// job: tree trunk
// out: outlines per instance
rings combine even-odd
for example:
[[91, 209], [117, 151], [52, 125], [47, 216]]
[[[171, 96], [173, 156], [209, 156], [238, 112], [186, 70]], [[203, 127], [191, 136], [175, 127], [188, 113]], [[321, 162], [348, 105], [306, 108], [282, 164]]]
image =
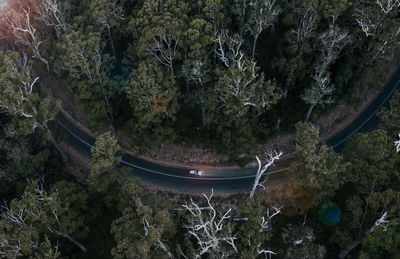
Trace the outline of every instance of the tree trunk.
[[63, 236], [72, 242], [77, 246], [84, 252], [86, 252], [87, 249], [81, 244], [76, 240], [73, 238], [68, 234], [63, 234]]
[[109, 106], [109, 101], [107, 100], [111, 97], [105, 96], [104, 98], [106, 106], [106, 117], [109, 123], [111, 133], [112, 133], [114, 137], [116, 137], [116, 133], [113, 125], [113, 117], [111, 111], [109, 110], [110, 104]]
[[61, 157], [63, 162], [66, 163], [68, 160], [68, 158], [61, 149], [55, 139], [52, 132], [47, 127], [47, 130], [48, 132], [52, 143], [57, 150]]
[[343, 259], [356, 247], [361, 243], [361, 240], [359, 239], [354, 241], [345, 249], [345, 250], [340, 253], [338, 257], [339, 259]]
[[258, 35], [257, 34], [254, 38], [253, 46], [252, 51], [252, 53], [251, 60], [254, 61], [255, 52], [257, 40], [258, 39]]
[[114, 59], [118, 59], [115, 47], [114, 42], [111, 31], [112, 30], [108, 29], [108, 35], [110, 43], [112, 49], [113, 55], [116, 58]]
[[168, 250], [164, 243], [159, 239], [157, 239], [158, 244], [162, 250], [164, 250], [167, 254], [169, 258], [173, 258], [173, 256]]
[[308, 111], [304, 122], [308, 122], [310, 116], [312, 111], [315, 106], [316, 105], [312, 104], [309, 109]]

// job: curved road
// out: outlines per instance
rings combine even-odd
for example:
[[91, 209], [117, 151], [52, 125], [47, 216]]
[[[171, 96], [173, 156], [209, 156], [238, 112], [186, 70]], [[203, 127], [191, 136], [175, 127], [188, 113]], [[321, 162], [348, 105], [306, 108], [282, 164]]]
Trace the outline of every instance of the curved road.
[[[187, 192], [208, 192], [212, 187], [215, 192], [235, 193], [250, 190], [254, 181], [256, 168], [245, 168], [232, 170], [216, 171], [205, 171], [202, 176], [195, 176], [189, 175], [188, 169], [182, 168], [167, 167], [125, 154], [121, 162], [122, 166], [133, 167], [132, 175], [139, 177], [143, 182], [162, 187]], [[400, 67], [393, 74], [377, 97], [372, 102], [355, 120], [339, 133], [326, 141], [326, 143], [334, 148], [336, 152], [341, 152], [344, 146], [345, 141], [357, 132], [365, 132], [373, 130], [378, 126], [380, 119], [376, 115], [382, 106], [387, 104], [393, 93], [400, 84]], [[90, 148], [95, 144], [95, 139], [83, 131], [61, 113], [57, 114], [57, 121], [68, 133], [67, 141], [76, 151], [85, 156], [90, 157]], [[270, 174], [282, 175], [282, 172], [287, 168], [276, 169], [272, 168]]]

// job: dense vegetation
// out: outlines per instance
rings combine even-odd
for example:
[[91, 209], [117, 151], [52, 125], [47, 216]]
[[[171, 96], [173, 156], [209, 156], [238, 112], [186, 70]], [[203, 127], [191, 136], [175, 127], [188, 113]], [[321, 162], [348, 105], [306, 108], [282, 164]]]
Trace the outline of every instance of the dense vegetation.
[[397, 4], [392, 1], [377, 1], [393, 3], [389, 5], [349, 0], [315, 0], [311, 1], [285, 0], [214, 0], [122, 1], [90, 0], [46, 1], [10, 0], [10, 8], [4, 8], [2, 25], [5, 35], [2, 46], [5, 51], [25, 52], [38, 69], [34, 73], [44, 78], [58, 78], [57, 87], [66, 87], [92, 119], [88, 126], [95, 128], [109, 128], [113, 131], [126, 130], [135, 146], [145, 149], [155, 145], [177, 143], [188, 145], [205, 144], [229, 155], [234, 158], [249, 151], [254, 144], [265, 141], [272, 135], [294, 129], [295, 123], [304, 119], [316, 121], [320, 113], [339, 99], [350, 98], [353, 103], [362, 97], [359, 93], [381, 85], [385, 75], [382, 64], [392, 59], [396, 46], [399, 20]]
[[[396, 93], [388, 107], [379, 112], [383, 122], [379, 130], [356, 135], [347, 142], [342, 155], [321, 142], [319, 129], [313, 124], [326, 107], [333, 106], [339, 99], [346, 98], [354, 102], [355, 93], [379, 86], [387, 74], [382, 67], [395, 58], [399, 24], [399, 1], [312, 0], [308, 1], [276, 0], [204, 0], [124, 1], [90, 0], [9, 0], [7, 7], [1, 6], [0, 99], [0, 194], [2, 199], [0, 223], [0, 258], [258, 258], [270, 256], [280, 258], [394, 258], [400, 257], [400, 158], [393, 144], [400, 128], [400, 95]], [[121, 166], [122, 149], [114, 135], [120, 129], [128, 131], [135, 145], [146, 148], [163, 143], [205, 143], [235, 157], [249, 151], [253, 144], [263, 142], [271, 135], [291, 130], [296, 131], [296, 158], [286, 174], [289, 181], [280, 188], [266, 184], [266, 190], [221, 197], [208, 193], [204, 197], [149, 191], [136, 179], [129, 177], [130, 170]], [[98, 137], [92, 151], [90, 170], [78, 180], [70, 174], [77, 175], [59, 143], [64, 133], [57, 128], [54, 119], [62, 104], [41, 91], [38, 84], [48, 78], [55, 79], [54, 92], [64, 86], [92, 119], [88, 126], [111, 129]]]

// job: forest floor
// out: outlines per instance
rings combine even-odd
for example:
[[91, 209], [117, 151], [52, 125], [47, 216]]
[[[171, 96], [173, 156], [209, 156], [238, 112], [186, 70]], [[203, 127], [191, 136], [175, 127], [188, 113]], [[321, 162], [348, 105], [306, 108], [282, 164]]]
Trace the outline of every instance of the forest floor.
[[[239, 168], [228, 163], [228, 155], [220, 154], [213, 150], [202, 147], [188, 147], [180, 145], [160, 145], [149, 150], [139, 157], [155, 163], [176, 167], [198, 168], [215, 170], [233, 168]], [[324, 141], [342, 130], [356, 118], [374, 99], [384, 85], [383, 83], [378, 89], [372, 90], [367, 93], [354, 92], [352, 98], [362, 100], [357, 107], [352, 104], [342, 100], [333, 108], [324, 113], [320, 118], [318, 122], [321, 134], [321, 139]], [[61, 83], [56, 79], [47, 79], [42, 82], [42, 87], [45, 92], [54, 98], [62, 100], [62, 112], [78, 125], [79, 127], [93, 137], [95, 137], [108, 130], [107, 128], [96, 130], [89, 130], [86, 122], [90, 121], [90, 116], [85, 113], [75, 100], [72, 93], [67, 87], [63, 87]], [[285, 154], [281, 157], [281, 161], [293, 157], [295, 149], [295, 133], [290, 134], [282, 134], [269, 139], [267, 143], [260, 144], [255, 147], [250, 154], [243, 155], [243, 157], [248, 157], [252, 158], [260, 154], [269, 149], [276, 149], [281, 150]], [[125, 151], [138, 157], [136, 149], [131, 145], [132, 141], [127, 133], [122, 131], [117, 131], [117, 136], [121, 145]], [[390, 67], [391, 71], [395, 67]]]

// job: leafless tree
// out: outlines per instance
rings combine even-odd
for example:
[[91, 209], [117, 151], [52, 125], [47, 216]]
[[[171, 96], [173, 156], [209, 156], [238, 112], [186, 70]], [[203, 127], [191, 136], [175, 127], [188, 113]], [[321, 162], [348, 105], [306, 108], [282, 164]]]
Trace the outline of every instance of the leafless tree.
[[49, 65], [47, 60], [44, 56], [44, 54], [41, 46], [42, 42], [39, 33], [33, 24], [32, 17], [33, 10], [31, 10], [31, 6], [28, 4], [24, 4], [19, 0], [18, 1], [20, 10], [16, 10], [12, 9], [6, 12], [5, 13], [5, 17], [8, 24], [11, 28], [13, 30], [13, 34], [15, 38], [17, 43], [21, 43], [22, 45], [27, 47], [31, 49], [32, 53], [32, 57], [38, 59], [46, 64], [48, 71], [49, 69]]
[[220, 213], [216, 210], [211, 202], [213, 195], [213, 189], [210, 196], [203, 194], [207, 202], [207, 210], [203, 209], [191, 199], [190, 204], [181, 205], [191, 214], [185, 227], [188, 229], [189, 235], [193, 237], [197, 241], [198, 249], [196, 249], [193, 255], [194, 258], [201, 258], [202, 256], [207, 254], [211, 258], [227, 258], [233, 254], [231, 252], [223, 250], [222, 248], [225, 244], [236, 253], [238, 252], [234, 242], [237, 238], [233, 236], [231, 228], [227, 221], [231, 216], [229, 215], [232, 209], [228, 209], [225, 213]]
[[[380, 218], [376, 220], [374, 224], [368, 229], [367, 230], [365, 234], [369, 234], [373, 232], [378, 226], [380, 226], [386, 231], [388, 221], [387, 219], [388, 213], [386, 212], [384, 212]], [[356, 247], [361, 243], [361, 239], [356, 239], [358, 240], [353, 241], [348, 247], [339, 254], [338, 258], [343, 259]]]
[[306, 115], [305, 121], [308, 121], [314, 107], [318, 105], [324, 106], [324, 104], [330, 104], [332, 101], [330, 96], [334, 89], [331, 83], [330, 78], [329, 67], [338, 57], [343, 48], [349, 43], [348, 32], [346, 31], [342, 31], [335, 23], [335, 16], [327, 31], [320, 35], [320, 55], [315, 63], [314, 74], [311, 76], [314, 81], [310, 88], [307, 88], [301, 97], [306, 103], [310, 105], [309, 109]]
[[324, 32], [319, 38], [320, 38], [321, 45], [320, 50], [321, 54], [319, 63], [317, 63], [317, 71], [327, 71], [329, 66], [337, 59], [340, 53], [343, 49], [349, 42], [348, 32], [341, 30], [335, 23], [334, 19], [332, 23], [329, 27], [328, 31]]
[[399, 153], [400, 151], [400, 133], [398, 133], [399, 140], [395, 141], [394, 143], [396, 148], [396, 152]]
[[400, 1], [398, 0], [376, 0], [375, 2], [380, 8], [381, 12], [382, 12], [386, 15], [397, 6], [400, 6]]
[[[271, 150], [265, 153], [265, 157], [267, 161], [265, 165], [263, 167], [260, 160], [258, 156], [256, 156], [256, 157], [258, 164], [258, 168], [254, 183], [252, 189], [250, 193], [250, 197], [251, 199], [254, 195], [255, 191], [257, 187], [261, 187], [265, 189], [264, 183], [268, 180], [266, 179], [262, 182], [260, 182], [261, 177], [263, 176], [268, 169], [269, 168], [274, 165], [275, 160], [279, 160], [280, 156], [284, 153], [283, 152], [279, 152], [279, 153], [274, 150], [272, 152]], [[265, 177], [268, 177], [268, 173], [267, 176]]]
[[307, 39], [311, 37], [312, 33], [316, 30], [317, 26], [316, 24], [317, 16], [317, 15], [314, 9], [311, 5], [308, 5], [307, 7], [302, 13], [297, 25], [297, 29], [292, 31], [297, 35], [297, 43], [300, 43]]
[[324, 106], [324, 104], [329, 104], [333, 103], [333, 102], [330, 96], [334, 89], [334, 88], [330, 83], [330, 78], [329, 74], [317, 74], [312, 76], [314, 82], [311, 87], [306, 89], [304, 94], [301, 97], [305, 103], [310, 105], [306, 115], [305, 121], [309, 120], [312, 110], [318, 105]]
[[180, 38], [180, 34], [173, 35], [169, 32], [165, 30], [162, 30], [155, 36], [152, 42], [147, 45], [146, 51], [150, 54], [155, 57], [157, 61], [166, 66], [171, 72], [171, 74], [174, 74], [173, 63], [175, 59], [179, 49]]
[[217, 55], [226, 67], [230, 67], [232, 62], [239, 62], [240, 65], [242, 61], [245, 54], [241, 51], [241, 47], [243, 43], [243, 39], [237, 34], [231, 35], [225, 30], [218, 30], [215, 34], [215, 42], [217, 43], [217, 47], [215, 51]]
[[65, 8], [59, 0], [41, 0], [37, 2], [37, 5], [36, 10], [39, 17], [46, 25], [52, 27], [56, 29], [56, 32], [59, 28], [64, 34], [66, 31]]
[[252, 51], [251, 56], [251, 60], [254, 60], [256, 45], [259, 36], [263, 31], [265, 29], [272, 25], [281, 10], [275, 5], [276, 0], [253, 0], [249, 2], [250, 8], [250, 16], [248, 24], [246, 26], [246, 30], [250, 32], [250, 34], [254, 37]]
[[361, 29], [367, 37], [371, 36], [375, 36], [376, 31], [379, 26], [379, 22], [377, 21], [376, 17], [371, 17], [371, 16], [365, 9], [361, 8], [362, 9], [356, 9], [355, 12], [354, 17]]

